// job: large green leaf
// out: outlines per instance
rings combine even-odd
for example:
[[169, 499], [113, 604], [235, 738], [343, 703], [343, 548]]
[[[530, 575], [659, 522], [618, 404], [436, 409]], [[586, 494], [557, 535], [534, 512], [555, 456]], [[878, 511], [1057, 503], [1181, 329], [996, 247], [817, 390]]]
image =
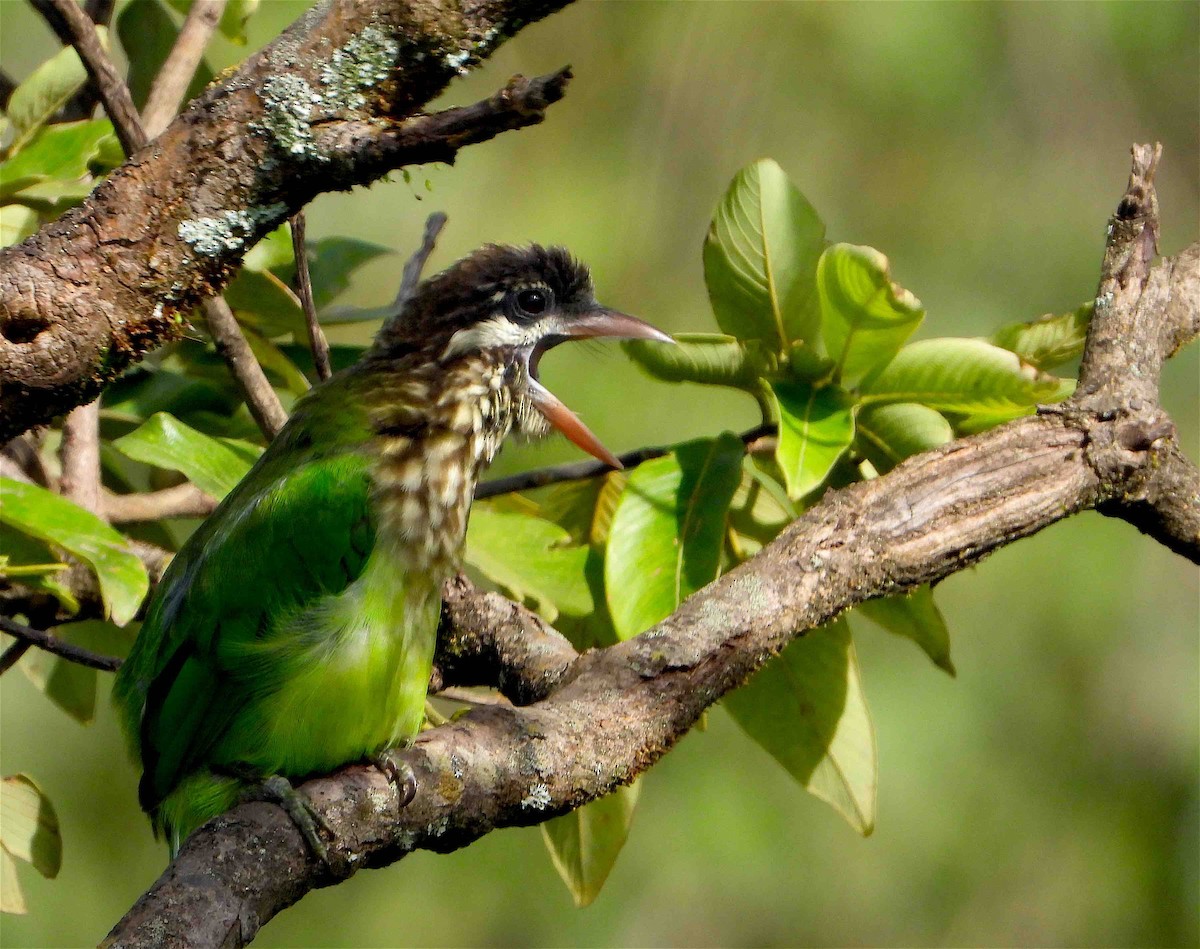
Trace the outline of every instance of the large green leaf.
[[60, 546], [89, 565], [96, 574], [103, 600], [114, 622], [123, 625], [135, 615], [148, 590], [148, 577], [142, 562], [129, 548], [124, 538], [109, 525], [95, 515], [64, 498], [37, 486], [0, 477], [0, 520], [23, 533]]
[[1042, 370], [1052, 369], [1082, 355], [1094, 307], [1090, 302], [1069, 313], [1058, 315], [1051, 314], [1034, 321], [1007, 325], [997, 332], [989, 339], [992, 344], [1016, 354], [1025, 361]]
[[879, 473], [886, 473], [906, 458], [937, 447], [950, 441], [954, 436], [950, 423], [936, 410], [917, 403], [896, 403], [866, 406], [856, 416], [856, 444]]
[[176, 417], [199, 411], [205, 411], [228, 414], [234, 411], [240, 401], [240, 394], [235, 394], [232, 385], [222, 387], [187, 375], [143, 362], [122, 375], [106, 389], [101, 408], [102, 418], [140, 423], [156, 412], [166, 412]]
[[267, 338], [292, 334], [298, 339], [306, 339], [307, 328], [302, 306], [295, 292], [279, 277], [269, 270], [256, 271], [243, 268], [225, 289], [225, 298], [241, 322], [253, 328]]
[[766, 369], [766, 355], [755, 341], [744, 343], [735, 337], [718, 334], [697, 334], [677, 334], [674, 345], [652, 341], [630, 340], [621, 343], [627, 354], [652, 377], [668, 382], [692, 382], [711, 385], [721, 385], [752, 390], [757, 389], [760, 377]]
[[672, 613], [685, 598], [718, 576], [729, 505], [740, 480], [744, 447], [738, 436], [725, 432], [717, 438], [694, 441], [677, 446], [670, 455], [640, 464], [630, 475], [611, 519], [605, 558], [605, 585], [607, 600], [617, 635], [624, 640], [639, 634]]
[[50, 179], [77, 180], [88, 174], [90, 165], [101, 153], [103, 140], [113, 135], [111, 123], [106, 120], [93, 120], [58, 124], [41, 128], [26, 146], [12, 158], [0, 165], [0, 198], [6, 198], [31, 185]]
[[776, 458], [783, 472], [789, 496], [794, 499], [802, 498], [820, 487], [853, 441], [855, 432], [853, 396], [836, 386], [817, 387], [799, 382], [778, 382], [773, 387], [780, 419]]
[[725, 697], [724, 704], [738, 724], [785, 768], [806, 790], [833, 806], [860, 834], [868, 835], [875, 824], [877, 762], [874, 730], [862, 691], [856, 655], [847, 622], [841, 618], [790, 643], [779, 656], [769, 661], [747, 685]]
[[[87, 79], [87, 73], [75, 49], [69, 45], [36, 68], [13, 92], [8, 102], [6, 113], [16, 133], [9, 153], [18, 153], [30, 140], [36, 131], [47, 122], [82, 88]], [[97, 30], [101, 45], [107, 49], [107, 29], [101, 26]]]
[[570, 891], [577, 907], [589, 906], [599, 894], [627, 838], [640, 789], [636, 781], [631, 785], [619, 788], [612, 793], [573, 811], [542, 824], [542, 833], [553, 864]]
[[34, 780], [26, 774], [19, 773], [4, 777], [0, 783], [0, 845], [6, 853], [17, 859], [30, 863], [43, 877], [55, 878], [61, 867], [62, 848], [58, 821], [53, 805]]
[[180, 471], [200, 489], [219, 499], [229, 492], [244, 476], [261, 450], [256, 446], [219, 439], [203, 434], [164, 412], [158, 412], [134, 431], [113, 441], [112, 445], [129, 458], [157, 467]]
[[1029, 413], [1037, 404], [1062, 400], [1073, 391], [1073, 382], [1049, 375], [1022, 361], [1013, 353], [977, 339], [957, 338], [939, 338], [919, 341], [904, 347], [886, 367], [863, 385], [863, 401], [868, 404], [886, 402], [917, 402], [944, 412], [983, 416], [995, 422]]
[[817, 266], [817, 284], [821, 310], [821, 328], [827, 351], [837, 367], [835, 377], [845, 387], [853, 387], [870, 371], [890, 361], [923, 319], [924, 308], [914, 295], [891, 280], [888, 259], [873, 248], [848, 244], [834, 244], [823, 252]]
[[533, 603], [536, 610], [552, 623], [560, 613], [582, 617], [593, 610], [593, 601], [585, 573], [588, 547], [571, 545], [571, 537], [563, 528], [543, 518], [527, 514], [491, 510], [481, 504], [472, 511], [467, 532], [465, 560], [491, 580], [507, 590], [515, 599]]
[[889, 632], [911, 640], [919, 646], [937, 666], [953, 676], [955, 671], [950, 655], [950, 637], [947, 625], [934, 600], [932, 589], [926, 584], [909, 593], [871, 600], [859, 605], [856, 610]]
[[815, 286], [817, 261], [824, 247], [825, 226], [816, 212], [775, 161], [764, 159], [746, 167], [736, 175], [715, 214], [703, 250], [706, 285], [720, 329], [744, 340], [758, 339], [780, 353], [798, 339], [813, 341], [819, 317]]

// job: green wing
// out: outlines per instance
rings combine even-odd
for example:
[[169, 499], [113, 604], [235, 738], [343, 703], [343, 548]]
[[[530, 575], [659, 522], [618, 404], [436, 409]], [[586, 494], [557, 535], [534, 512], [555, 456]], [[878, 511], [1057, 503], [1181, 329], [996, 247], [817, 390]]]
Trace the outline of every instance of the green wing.
[[124, 714], [126, 728], [145, 765], [139, 794], [144, 808], [152, 811], [186, 774], [202, 764], [243, 704], [290, 672], [285, 662], [271, 661], [272, 650], [264, 647], [265, 661], [253, 662], [256, 642], [268, 647], [276, 625], [320, 597], [341, 592], [359, 576], [374, 545], [375, 527], [370, 504], [370, 483], [360, 430], [321, 431], [329, 420], [311, 410], [320, 407], [310, 403], [297, 414], [256, 465], [179, 552], [165, 574], [130, 657], [119, 673], [113, 695]]

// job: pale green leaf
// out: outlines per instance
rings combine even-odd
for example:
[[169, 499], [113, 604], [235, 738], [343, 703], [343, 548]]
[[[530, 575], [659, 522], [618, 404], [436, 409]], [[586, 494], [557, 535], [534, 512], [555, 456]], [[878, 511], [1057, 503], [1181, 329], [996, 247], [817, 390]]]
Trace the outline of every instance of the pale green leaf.
[[243, 269], [253, 271], [271, 270], [288, 266], [294, 262], [294, 251], [290, 224], [285, 222], [265, 236], [246, 253], [243, 259]]
[[301, 303], [294, 291], [277, 275], [269, 270], [256, 271], [243, 268], [227, 286], [224, 295], [231, 308], [236, 312], [239, 322], [251, 327], [267, 338], [293, 334], [298, 339], [307, 339], [306, 323]]
[[308, 378], [276, 344], [253, 330], [247, 329], [245, 335], [248, 343], [256, 359], [265, 372], [270, 382], [277, 387], [281, 386], [296, 396], [303, 396], [311, 387]]
[[375, 307], [359, 307], [351, 305], [339, 305], [326, 308], [319, 313], [319, 322], [323, 325], [352, 324], [381, 322], [395, 315], [398, 310], [393, 302]]
[[0, 520], [23, 533], [60, 546], [88, 564], [96, 574], [103, 600], [114, 621], [122, 626], [135, 615], [148, 590], [148, 577], [142, 562], [129, 548], [124, 538], [109, 525], [92, 513], [43, 488], [0, 477]]
[[867, 836], [874, 828], [876, 809], [876, 748], [874, 730], [862, 691], [857, 660], [847, 621], [839, 619], [820, 629], [810, 631], [787, 646], [779, 656], [769, 661], [746, 685], [725, 697], [724, 703], [736, 722], [808, 791], [831, 805], [860, 833]]
[[552, 623], [560, 612], [581, 617], [591, 612], [594, 604], [584, 570], [589, 551], [588, 547], [572, 545], [570, 534], [556, 524], [537, 516], [511, 512], [490, 510], [481, 503], [472, 511], [467, 532], [465, 560], [489, 579], [505, 589], [517, 600], [532, 602], [539, 613]]
[[853, 441], [855, 432], [853, 397], [836, 386], [817, 387], [798, 382], [778, 382], [773, 387], [779, 412], [780, 424], [776, 458], [783, 472], [789, 496], [793, 499], [802, 498], [820, 487]]
[[652, 377], [668, 382], [690, 382], [755, 390], [767, 366], [767, 355], [760, 344], [746, 343], [726, 334], [676, 334], [674, 344], [643, 340], [627, 340], [621, 344], [629, 356]]
[[856, 417], [856, 441], [861, 451], [879, 473], [886, 473], [906, 458], [932, 449], [953, 440], [954, 435], [950, 422], [936, 410], [917, 403], [895, 403], [866, 406]]
[[58, 820], [53, 806], [34, 780], [26, 774], [19, 773], [0, 780], [0, 846], [11, 856], [29, 863], [43, 876], [51, 879], [56, 877], [61, 867], [61, 838]]
[[0, 846], [0, 912], [16, 915], [26, 914], [28, 910], [21, 887], [14, 858]]
[[180, 471], [199, 488], [218, 499], [222, 498], [242, 479], [261, 450], [256, 446], [211, 437], [192, 428], [167, 413], [158, 412], [138, 428], [112, 442], [113, 446], [129, 458], [157, 467]]
[[823, 252], [817, 266], [817, 284], [821, 310], [821, 328], [827, 352], [837, 366], [835, 377], [844, 386], [853, 387], [870, 371], [890, 361], [923, 319], [924, 308], [914, 295], [891, 280], [888, 259], [873, 248], [848, 244], [834, 244]]
[[995, 333], [990, 340], [992, 344], [1016, 354], [1025, 361], [1042, 370], [1050, 370], [1080, 356], [1083, 350], [1092, 316], [1094, 305], [1090, 302], [1069, 313], [1058, 315], [1050, 314], [1033, 321], [1008, 325]]
[[937, 666], [952, 676], [956, 673], [950, 655], [950, 635], [945, 620], [934, 601], [932, 589], [927, 585], [918, 588], [911, 593], [867, 601], [856, 608], [856, 613], [860, 612], [888, 632], [911, 640], [919, 646]]
[[1030, 413], [1037, 404], [1058, 401], [1073, 392], [1073, 382], [1044, 373], [1012, 353], [981, 340], [962, 338], [939, 338], [919, 341], [904, 347], [886, 367], [863, 385], [863, 401], [868, 404], [884, 402], [916, 402], [944, 412], [984, 416], [991, 424]]
[[101, 153], [103, 140], [113, 135], [111, 123], [105, 120], [63, 123], [41, 128], [23, 149], [12, 158], [0, 164], [0, 198], [6, 198], [34, 184], [51, 179], [74, 181], [88, 175], [90, 165]]
[[780, 353], [796, 340], [813, 341], [819, 317], [815, 286], [817, 261], [824, 247], [824, 225], [816, 212], [775, 161], [764, 159], [744, 168], [735, 177], [715, 213], [703, 250], [705, 279], [718, 324], [725, 332], [745, 340], [758, 339]]
[[26, 206], [18, 204], [7, 204], [0, 207], [0, 247], [5, 247], [18, 243], [38, 230], [39, 222], [39, 216], [35, 210]]
[[[218, 28], [224, 37], [237, 45], [244, 45], [247, 41], [245, 33], [245, 24], [258, 9], [260, 0], [229, 0], [223, 12]], [[170, 6], [179, 12], [185, 14], [189, 12], [193, 0], [167, 0]]]
[[[324, 310], [335, 297], [347, 288], [356, 269], [377, 258], [395, 253], [391, 248], [355, 238], [330, 237], [308, 242], [307, 249], [315, 304], [318, 310]], [[294, 264], [277, 269], [279, 277], [289, 284], [294, 283]]]
[[59, 215], [64, 211], [81, 203], [89, 196], [96, 186], [96, 182], [89, 177], [77, 180], [48, 179], [28, 185], [8, 197], [8, 201], [26, 206], [49, 218]]
[[81, 724], [89, 724], [94, 720], [97, 685], [97, 670], [64, 660], [45, 651], [35, 649], [29, 651], [22, 659], [19, 666], [23, 674], [56, 705]]
[[715, 439], [705, 439], [678, 445], [670, 455], [643, 463], [630, 474], [610, 523], [605, 560], [605, 585], [607, 600], [617, 635], [624, 640], [636, 635], [668, 616], [688, 596], [718, 577], [729, 504], [739, 483], [744, 446], [737, 436], [726, 432]]
[[599, 894], [627, 838], [640, 789], [637, 781], [569, 813], [552, 819], [540, 826], [553, 864], [570, 891], [577, 907], [589, 906]]
[[[68, 45], [36, 68], [13, 92], [8, 102], [6, 113], [14, 128], [16, 135], [9, 154], [16, 154], [29, 142], [35, 132], [55, 115], [83, 86], [87, 79], [87, 73], [75, 49]], [[97, 32], [101, 45], [107, 50], [107, 29], [99, 25]]]

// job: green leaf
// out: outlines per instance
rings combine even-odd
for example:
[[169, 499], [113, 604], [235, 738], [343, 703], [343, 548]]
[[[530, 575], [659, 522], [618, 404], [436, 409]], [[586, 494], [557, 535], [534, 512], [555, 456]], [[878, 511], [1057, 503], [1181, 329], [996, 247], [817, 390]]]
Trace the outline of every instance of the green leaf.
[[873, 248], [842, 243], [830, 246], [822, 254], [817, 266], [817, 284], [821, 310], [821, 328], [827, 351], [837, 367], [835, 378], [844, 386], [853, 387], [870, 371], [890, 361], [924, 318], [924, 308], [914, 295], [891, 280], [888, 259]]
[[216, 386], [181, 373], [149, 365], [144, 362], [119, 377], [105, 391], [101, 412], [104, 418], [140, 423], [156, 412], [165, 412], [178, 417], [195, 411], [207, 411], [228, 414], [235, 409], [241, 397], [232, 395], [232, 387], [225, 393]]
[[1062, 400], [1073, 391], [1073, 383], [1044, 373], [1010, 352], [980, 340], [961, 338], [939, 338], [919, 341], [904, 347], [884, 369], [862, 386], [864, 403], [899, 402], [917, 402], [940, 411], [982, 416], [991, 424], [1030, 413], [1037, 404]]
[[610, 524], [605, 560], [605, 587], [616, 634], [622, 639], [629, 639], [668, 616], [686, 597], [718, 577], [729, 504], [740, 481], [744, 447], [738, 436], [725, 432], [718, 437], [680, 444], [670, 455], [643, 463], [630, 474]]
[[18, 243], [37, 231], [39, 224], [39, 216], [34, 209], [18, 204], [6, 204], [0, 208], [0, 247], [5, 247]]
[[1048, 314], [1035, 321], [1011, 324], [997, 331], [989, 340], [992, 344], [1016, 354], [1023, 360], [1042, 370], [1049, 370], [1080, 356], [1083, 350], [1094, 307], [1090, 301], [1074, 311], [1060, 315]]
[[950, 637], [948, 627], [934, 600], [932, 589], [926, 584], [909, 593], [867, 601], [855, 609], [889, 632], [911, 640], [919, 646], [937, 666], [953, 677], [956, 673], [950, 655]]
[[731, 335], [698, 334], [679, 334], [674, 345], [652, 341], [628, 340], [621, 343], [628, 355], [652, 377], [668, 382], [693, 382], [702, 384], [727, 386], [757, 391], [760, 377], [766, 370], [767, 358], [760, 345], [746, 344]]
[[[316, 378], [311, 351], [307, 341], [303, 343], [287, 343], [279, 344], [279, 349], [310, 378]], [[363, 345], [330, 344], [330, 359], [333, 371], [337, 372], [357, 362], [362, 356], [366, 349]]]
[[248, 343], [255, 357], [273, 385], [284, 388], [296, 396], [304, 395], [311, 387], [308, 378], [276, 344], [253, 330], [246, 330], [245, 335]]
[[[87, 73], [75, 49], [67, 46], [36, 68], [12, 93], [6, 111], [16, 134], [10, 149], [10, 156], [20, 152], [40, 127], [49, 121], [83, 86], [87, 79]], [[101, 25], [96, 29], [102, 47], [108, 49], [107, 29]]]
[[776, 458], [783, 472], [789, 496], [793, 499], [802, 498], [820, 487], [853, 441], [855, 432], [854, 401], [850, 394], [835, 386], [816, 387], [799, 382], [778, 382], [772, 387], [776, 398], [780, 421]]
[[339, 305], [326, 308], [319, 313], [319, 322], [323, 325], [337, 325], [381, 322], [396, 314], [396, 307], [394, 303], [390, 303], [375, 307], [359, 307], [351, 305]]
[[103, 600], [114, 622], [123, 625], [135, 615], [148, 590], [148, 577], [142, 562], [129, 548], [124, 538], [109, 525], [92, 513], [43, 488], [0, 477], [0, 520], [29, 535], [57, 545], [89, 564], [96, 574]]
[[[97, 686], [97, 671], [63, 659], [43, 650], [31, 650], [20, 662], [20, 668], [29, 680], [53, 702], [82, 724], [89, 724], [94, 720]], [[97, 654], [122, 658], [128, 653], [134, 638], [133, 628], [119, 629], [111, 623], [94, 620], [62, 624], [52, 631], [54, 635], [69, 643], [88, 649]]]
[[290, 224], [285, 222], [265, 236], [247, 252], [243, 259], [243, 269], [258, 272], [286, 267], [294, 263], [294, 252]]
[[866, 406], [858, 414], [856, 420], [856, 442], [861, 452], [881, 474], [889, 471], [906, 458], [932, 449], [953, 440], [954, 435], [950, 422], [936, 410], [917, 403], [896, 403]]
[[[123, 8], [116, 21], [116, 32], [130, 65], [128, 83], [133, 101], [139, 109], [144, 107], [154, 80], [174, 45], [178, 34], [178, 28], [175, 21], [158, 0], [131, 0]], [[214, 78], [211, 68], [202, 59], [184, 97], [186, 103]]]
[[81, 203], [90, 195], [96, 184], [90, 177], [74, 181], [50, 179], [28, 185], [10, 196], [7, 200], [29, 207], [47, 218], [59, 215], [64, 211]]
[[41, 128], [24, 148], [12, 158], [0, 164], [0, 198], [6, 198], [29, 186], [49, 179], [76, 180], [88, 175], [90, 165], [101, 153], [103, 140], [113, 135], [111, 123], [105, 120], [63, 123]]
[[[324, 309], [334, 298], [348, 287], [353, 273], [363, 265], [381, 256], [395, 253], [391, 248], [358, 239], [341, 237], [330, 237], [307, 243], [307, 247], [314, 302], [318, 310]], [[289, 284], [294, 283], [295, 272], [294, 265], [279, 268], [278, 275]]]
[[227, 286], [224, 295], [231, 308], [236, 311], [239, 322], [251, 327], [266, 337], [276, 337], [291, 333], [298, 339], [306, 339], [306, 322], [299, 298], [283, 280], [270, 271], [254, 271], [242, 269]]
[[552, 819], [541, 825], [543, 837], [553, 864], [571, 893], [576, 906], [581, 908], [590, 905], [599, 894], [627, 838], [640, 789], [637, 781], [569, 813]]
[[33, 779], [25, 774], [19, 773], [0, 780], [0, 844], [5, 852], [15, 858], [29, 863], [43, 876], [51, 879], [56, 877], [61, 867], [62, 850], [59, 824], [53, 805]]
[[168, 414], [159, 411], [134, 431], [113, 441], [112, 445], [129, 458], [157, 467], [180, 471], [199, 488], [218, 499], [222, 498], [242, 479], [261, 450], [252, 445], [213, 438], [194, 429]]
[[[229, 0], [223, 12], [218, 28], [222, 35], [236, 45], [245, 45], [247, 41], [245, 33], [245, 24], [258, 9], [260, 0]], [[171, 7], [183, 14], [188, 12], [194, 0], [167, 0]]]
[[551, 623], [560, 612], [580, 617], [591, 612], [594, 604], [584, 571], [589, 548], [571, 545], [570, 535], [555, 523], [531, 515], [491, 510], [480, 504], [472, 511], [467, 532], [465, 560], [494, 582], [509, 591], [514, 599], [533, 603], [537, 611]]
[[775, 351], [783, 352], [793, 340], [813, 341], [819, 317], [815, 286], [817, 261], [824, 247], [825, 226], [816, 212], [775, 161], [763, 159], [745, 168], [736, 175], [715, 213], [703, 250], [705, 279], [718, 324], [725, 332], [744, 340], [759, 339]]
[[859, 834], [868, 835], [874, 828], [876, 805], [876, 747], [874, 730], [862, 691], [857, 659], [846, 620], [838, 619], [791, 642], [779, 656], [769, 661], [745, 686], [725, 697], [724, 703], [736, 722], [810, 793], [832, 805]]

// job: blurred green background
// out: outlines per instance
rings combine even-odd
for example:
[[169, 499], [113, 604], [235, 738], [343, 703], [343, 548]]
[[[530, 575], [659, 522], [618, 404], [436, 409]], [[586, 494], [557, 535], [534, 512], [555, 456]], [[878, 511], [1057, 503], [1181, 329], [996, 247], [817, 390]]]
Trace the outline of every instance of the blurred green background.
[[[954, 636], [957, 681], [938, 673], [915, 649], [860, 622], [857, 641], [880, 747], [880, 819], [874, 836], [862, 841], [716, 711], [707, 732], [691, 735], [648, 776], [628, 845], [596, 905], [576, 911], [545, 856], [538, 830], [504, 830], [452, 856], [421, 854], [310, 896], [264, 928], [257, 945], [1144, 945], [1185, 946], [1200, 943], [1200, 612], [1197, 570], [1122, 524], [1089, 513], [1003, 551], [938, 590]], [[433, 166], [365, 191], [321, 197], [309, 211], [309, 235], [348, 234], [394, 246], [398, 256], [371, 264], [340, 302], [375, 305], [390, 299], [427, 213], [441, 208], [451, 219], [432, 264], [440, 267], [484, 241], [563, 242], [592, 265], [602, 300], [674, 330], [715, 330], [701, 278], [700, 247], [712, 210], [734, 172], [756, 157], [774, 156], [827, 220], [830, 238], [874, 245], [892, 258], [895, 276], [928, 306], [923, 335], [984, 335], [1002, 323], [1072, 308], [1094, 292], [1107, 219], [1124, 187], [1131, 141], [1161, 140], [1162, 251], [1172, 253], [1197, 237], [1200, 4], [876, 4], [582, 2], [521, 34], [484, 67], [450, 88], [443, 106], [487, 96], [513, 73], [540, 74], [570, 61], [578, 77], [544, 124], [462, 152], [456, 167]], [[63, 872], [50, 882], [21, 866], [30, 916], [2, 919], [5, 946], [94, 944], [154, 879], [166, 860], [136, 805], [136, 779], [105, 696], [94, 726], [77, 726], [17, 673], [3, 677], [1, 770], [34, 774], [58, 806], [65, 843]], [[544, 362], [543, 379], [616, 450], [752, 424], [755, 407], [744, 396], [653, 384], [610, 348], [581, 353], [565, 348]], [[0, 1], [0, 62], [19, 78], [56, 47], [51, 35], [21, 2]], [[1195, 345], [1168, 366], [1165, 395], [1189, 454], [1197, 457], [1200, 362]], [[307, 4], [267, 0], [251, 26], [251, 48], [267, 41]], [[502, 472], [577, 456], [561, 442], [505, 450]], [[218, 39], [209, 58], [219, 70], [248, 52]]]

